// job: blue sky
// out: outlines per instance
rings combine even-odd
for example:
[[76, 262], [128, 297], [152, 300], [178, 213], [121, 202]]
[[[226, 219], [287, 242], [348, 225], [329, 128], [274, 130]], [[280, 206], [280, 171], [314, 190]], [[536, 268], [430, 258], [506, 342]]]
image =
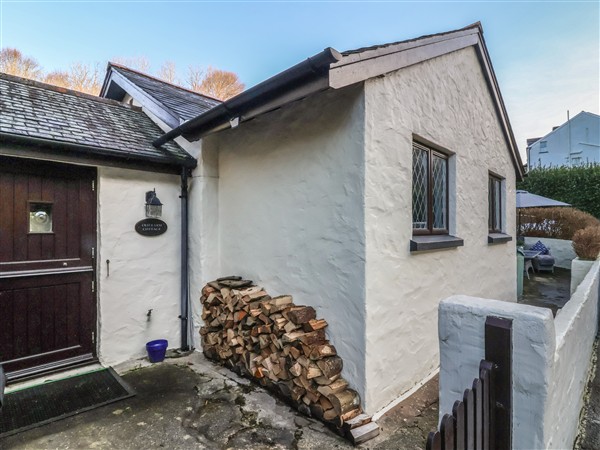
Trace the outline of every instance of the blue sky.
[[205, 67], [209, 65], [236, 72], [249, 87], [329, 46], [342, 50], [401, 40], [459, 28], [480, 20], [519, 147], [523, 154], [526, 138], [545, 135], [552, 127], [566, 121], [566, 111], [570, 110], [572, 116], [582, 110], [599, 113], [600, 45], [600, 9], [598, 1], [572, 1], [402, 2], [226, 2], [167, 1], [162, 2], [80, 1], [1, 1], [0, 47], [16, 47], [26, 54], [36, 58], [47, 71], [64, 68], [77, 61], [104, 64], [115, 57], [146, 56], [156, 71], [166, 59], [175, 62], [182, 76], [189, 65]]

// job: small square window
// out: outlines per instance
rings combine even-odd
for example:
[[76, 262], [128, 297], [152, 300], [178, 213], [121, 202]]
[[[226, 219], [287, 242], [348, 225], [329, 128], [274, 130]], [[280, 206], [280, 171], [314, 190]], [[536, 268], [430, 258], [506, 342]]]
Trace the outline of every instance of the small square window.
[[29, 204], [29, 233], [50, 233], [53, 231], [52, 226], [52, 203], [33, 202]]

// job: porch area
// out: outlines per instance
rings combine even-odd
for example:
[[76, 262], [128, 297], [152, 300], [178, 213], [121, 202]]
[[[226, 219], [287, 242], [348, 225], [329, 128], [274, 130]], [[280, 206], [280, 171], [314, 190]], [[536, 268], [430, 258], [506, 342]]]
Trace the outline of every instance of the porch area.
[[[198, 351], [182, 358], [169, 358], [159, 364], [151, 364], [145, 360], [138, 360], [116, 368], [126, 382], [137, 392], [134, 397], [1, 439], [0, 448], [15, 449], [48, 448], [109, 448], [132, 449], [142, 448], [257, 449], [347, 449], [354, 448], [347, 440], [337, 435], [320, 422], [302, 415], [260, 387], [224, 368], [209, 361]], [[370, 449], [404, 448], [409, 449], [421, 449], [428, 431], [437, 423], [437, 378], [430, 381], [426, 387], [400, 404], [380, 419], [383, 429], [380, 435], [368, 443]]]

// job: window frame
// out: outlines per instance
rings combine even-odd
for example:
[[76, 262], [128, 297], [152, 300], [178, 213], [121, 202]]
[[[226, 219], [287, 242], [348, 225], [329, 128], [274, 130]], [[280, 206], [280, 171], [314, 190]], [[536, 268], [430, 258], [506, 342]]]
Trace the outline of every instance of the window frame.
[[[503, 221], [503, 189], [502, 184], [505, 179], [493, 173], [489, 173], [488, 178], [488, 233], [503, 233], [504, 224]], [[497, 186], [498, 194], [498, 203], [497, 208], [495, 208], [496, 192], [496, 188], [493, 186]], [[495, 228], [496, 223], [498, 222], [499, 228]]]
[[[427, 159], [428, 163], [427, 172], [427, 228], [412, 228], [413, 236], [420, 235], [449, 235], [449, 178], [450, 172], [449, 168], [450, 162], [450, 155], [430, 145], [421, 142], [417, 140], [413, 140], [412, 145], [413, 152], [416, 145], [419, 150], [427, 151]], [[433, 212], [433, 157], [442, 158], [445, 162], [445, 222], [446, 228], [433, 228], [434, 219]], [[413, 157], [411, 174], [412, 173], [414, 177], [414, 157]], [[414, 218], [414, 212], [411, 208], [411, 217]], [[410, 188], [414, 190], [414, 183]], [[413, 203], [412, 208], [415, 208]]]

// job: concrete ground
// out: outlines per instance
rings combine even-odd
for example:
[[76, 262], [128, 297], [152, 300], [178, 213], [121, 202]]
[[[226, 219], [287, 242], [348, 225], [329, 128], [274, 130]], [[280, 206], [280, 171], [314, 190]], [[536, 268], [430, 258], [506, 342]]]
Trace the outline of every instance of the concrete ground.
[[549, 272], [544, 272], [530, 273], [530, 280], [525, 276], [523, 283], [523, 296], [519, 303], [542, 307], [550, 308], [555, 316], [557, 311], [563, 307], [570, 297], [570, 270], [559, 268], [555, 268], [553, 273]]
[[[0, 440], [0, 449], [28, 449], [51, 448], [61, 449], [84, 448], [151, 449], [157, 448], [184, 449], [341, 449], [353, 448], [351, 444], [319, 422], [303, 416], [259, 387], [227, 370], [206, 360], [201, 353], [195, 352], [188, 356], [152, 365], [146, 362], [138, 362], [132, 366], [117, 368], [138, 395], [134, 397], [9, 437]], [[416, 393], [378, 421], [382, 429], [380, 436], [362, 445], [366, 449], [424, 449], [427, 434], [437, 426], [437, 379], [433, 379]]]

